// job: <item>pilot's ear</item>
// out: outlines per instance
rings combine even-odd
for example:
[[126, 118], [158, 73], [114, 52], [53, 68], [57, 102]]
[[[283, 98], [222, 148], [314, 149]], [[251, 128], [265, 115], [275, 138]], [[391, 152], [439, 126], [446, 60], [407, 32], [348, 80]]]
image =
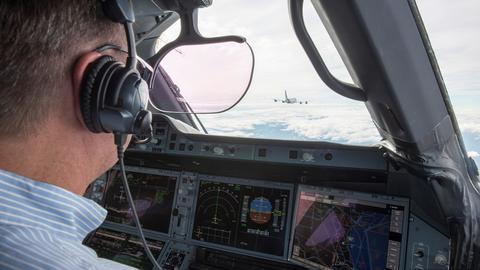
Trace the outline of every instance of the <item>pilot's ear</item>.
[[89, 64], [93, 62], [97, 59], [103, 55], [97, 52], [88, 52], [80, 57], [76, 62], [72, 72], [72, 79], [73, 99], [74, 105], [73, 103], [73, 108], [75, 108], [75, 113], [77, 118], [84, 127], [87, 128], [83, 119], [80, 107], [80, 102], [81, 86], [83, 78], [86, 76], [86, 71]]

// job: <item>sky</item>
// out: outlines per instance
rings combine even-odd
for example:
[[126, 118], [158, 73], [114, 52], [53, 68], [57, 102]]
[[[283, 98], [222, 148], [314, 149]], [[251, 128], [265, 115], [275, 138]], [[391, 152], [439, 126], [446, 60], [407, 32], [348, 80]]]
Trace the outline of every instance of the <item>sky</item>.
[[[201, 116], [202, 121], [211, 134], [295, 140], [320, 140], [361, 145], [373, 145], [381, 139], [363, 103], [350, 100], [334, 93], [318, 77], [295, 36], [289, 21], [287, 0], [257, 0], [253, 1], [231, 0], [216, 0], [211, 7], [199, 10], [199, 30], [206, 37], [235, 34], [246, 37], [255, 54], [255, 69], [251, 86], [245, 97], [234, 109], [222, 114]], [[480, 166], [480, 62], [480, 17], [477, 13], [480, 9], [480, 1], [476, 0], [416, 0], [450, 96], [469, 154]], [[347, 82], [352, 81], [342, 61], [321, 22], [309, 1], [305, 1], [306, 5], [304, 9], [306, 25], [327, 65], [334, 75]], [[308, 105], [274, 103], [273, 98], [283, 98], [284, 90], [288, 91], [289, 96], [308, 101]], [[174, 39], [178, 32], [178, 24], [162, 35], [160, 45]], [[204, 70], [205, 79], [210, 77], [208, 70]]]

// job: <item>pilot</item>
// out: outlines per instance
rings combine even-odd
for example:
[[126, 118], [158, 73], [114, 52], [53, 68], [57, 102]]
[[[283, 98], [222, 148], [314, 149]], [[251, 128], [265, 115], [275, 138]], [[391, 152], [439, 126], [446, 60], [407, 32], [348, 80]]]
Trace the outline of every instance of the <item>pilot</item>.
[[126, 48], [126, 36], [122, 25], [108, 20], [100, 10], [97, 0], [58, 0], [36, 1], [11, 0], [0, 2], [0, 245], [0, 269], [127, 269], [124, 265], [98, 258], [94, 251], [82, 244], [83, 239], [104, 221], [107, 211], [94, 202], [81, 197], [89, 184], [116, 163], [117, 156], [112, 134], [89, 132], [81, 115], [80, 100], [81, 83], [86, 74], [89, 65], [103, 54], [107, 54], [124, 63], [126, 56], [111, 50], [96, 53], [95, 48], [107, 43]]

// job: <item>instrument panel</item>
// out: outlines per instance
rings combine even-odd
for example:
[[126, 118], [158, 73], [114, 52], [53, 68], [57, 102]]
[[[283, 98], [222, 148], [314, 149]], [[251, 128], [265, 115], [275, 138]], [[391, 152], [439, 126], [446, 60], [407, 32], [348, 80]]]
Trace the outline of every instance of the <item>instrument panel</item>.
[[[419, 206], [404, 192], [399, 196], [386, 195], [384, 186], [388, 184], [387, 167], [378, 151], [373, 149], [339, 147], [329, 144], [307, 144], [294, 147], [283, 142], [240, 140], [236, 142], [218, 137], [215, 143], [203, 135], [197, 138], [187, 137], [172, 129], [171, 124], [155, 121], [154, 125], [154, 138], [146, 145], [132, 146], [126, 155], [126, 171], [129, 184], [145, 235], [153, 252], [164, 269], [390, 269], [448, 269], [449, 239], [411, 210]], [[94, 249], [100, 257], [110, 259], [142, 269], [153, 269], [139, 242], [118, 170], [116, 166], [92, 184], [85, 195], [108, 209], [107, 219], [101, 227], [85, 240], [84, 244]], [[405, 186], [405, 181], [398, 177], [397, 187]]]
[[[296, 269], [295, 265], [308, 269], [404, 269], [406, 264], [408, 225], [413, 216], [409, 212], [409, 199], [400, 197], [356, 192], [346, 190], [307, 185], [300, 185], [197, 174], [189, 172], [178, 172], [138, 167], [127, 166], [127, 178], [130, 184], [135, 204], [152, 251], [163, 263], [164, 269], [188, 269], [188, 265], [195, 261], [195, 248], [204, 248], [229, 252], [283, 263], [286, 269]], [[85, 244], [96, 250], [100, 257], [110, 259], [142, 269], [152, 268], [137, 237], [136, 232], [120, 181], [117, 167], [98, 179], [91, 187], [105, 186], [105, 189], [92, 189], [88, 196], [101, 199], [102, 205], [110, 211], [103, 226], [85, 240]], [[420, 252], [412, 250], [413, 254], [410, 264], [421, 262], [432, 258], [419, 258]], [[437, 260], [443, 264], [448, 256], [443, 246], [442, 261]], [[426, 249], [423, 244], [417, 243], [409, 248]], [[440, 264], [437, 269], [447, 269]], [[433, 250], [437, 247], [426, 247]]]

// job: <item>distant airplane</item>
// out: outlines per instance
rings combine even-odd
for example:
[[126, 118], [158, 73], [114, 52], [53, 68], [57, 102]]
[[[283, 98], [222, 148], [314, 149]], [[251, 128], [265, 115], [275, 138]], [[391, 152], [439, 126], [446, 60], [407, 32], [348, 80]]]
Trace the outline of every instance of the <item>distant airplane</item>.
[[308, 101], [297, 101], [297, 99], [295, 98], [289, 98], [287, 94], [287, 92], [285, 89], [285, 98], [284, 100], [280, 99], [274, 99], [274, 103], [275, 102], [281, 101], [282, 103], [293, 104], [297, 103], [302, 104], [308, 104]]

